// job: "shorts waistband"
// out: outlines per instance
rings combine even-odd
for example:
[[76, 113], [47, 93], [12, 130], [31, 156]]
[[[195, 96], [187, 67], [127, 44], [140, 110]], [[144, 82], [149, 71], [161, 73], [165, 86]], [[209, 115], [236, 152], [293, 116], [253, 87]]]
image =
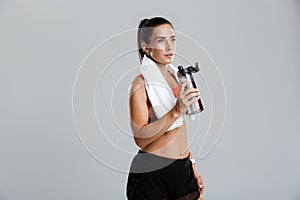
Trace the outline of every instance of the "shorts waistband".
[[162, 156], [147, 152], [145, 152], [141, 150], [140, 151], [139, 149], [138, 154], [141, 153], [143, 154], [144, 153], [150, 156], [152, 156], [157, 158], [164, 159], [172, 161], [184, 161], [189, 160], [190, 155], [190, 151], [187, 157], [183, 158], [176, 159], [172, 158], [170, 158]]
[[186, 166], [190, 164], [189, 155], [185, 158], [177, 159], [165, 157], [151, 153], [142, 151], [140, 149], [133, 159], [131, 164], [130, 171], [132, 173], [141, 173], [152, 172], [165, 169], [176, 168], [179, 166]]

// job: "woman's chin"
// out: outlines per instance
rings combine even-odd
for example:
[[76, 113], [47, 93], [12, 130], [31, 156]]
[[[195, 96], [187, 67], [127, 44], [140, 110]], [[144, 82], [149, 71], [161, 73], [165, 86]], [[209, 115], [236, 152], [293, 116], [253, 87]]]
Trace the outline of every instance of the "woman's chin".
[[163, 63], [166, 64], [171, 64], [173, 61], [173, 59], [166, 59], [168, 60], [164, 60]]
[[162, 62], [159, 64], [167, 65], [172, 64], [172, 62]]
[[166, 65], [171, 64], [173, 61], [173, 59], [171, 58], [167, 59], [158, 59], [154, 61], [157, 63], [158, 63]]

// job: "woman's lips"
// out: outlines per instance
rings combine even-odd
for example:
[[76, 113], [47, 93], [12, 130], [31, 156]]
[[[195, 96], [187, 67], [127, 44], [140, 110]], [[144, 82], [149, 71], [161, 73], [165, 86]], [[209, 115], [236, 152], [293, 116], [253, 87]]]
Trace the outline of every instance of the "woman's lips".
[[174, 54], [165, 54], [166, 57], [171, 58], [173, 55]]

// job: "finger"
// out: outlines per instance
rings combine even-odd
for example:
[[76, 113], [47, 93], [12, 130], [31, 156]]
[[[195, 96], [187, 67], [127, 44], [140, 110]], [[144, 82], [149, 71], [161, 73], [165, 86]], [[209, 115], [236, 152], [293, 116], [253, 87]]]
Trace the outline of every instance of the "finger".
[[204, 190], [204, 186], [203, 183], [199, 183], [198, 185], [198, 189], [203, 191]]
[[185, 88], [190, 82], [189, 80], [185, 82], [180, 85], [181, 87], [180, 88], [180, 92], [179, 90], [180, 93], [184, 92]]
[[184, 95], [188, 95], [190, 93], [196, 93], [200, 91], [196, 88], [190, 88], [186, 89], [183, 93]]
[[204, 191], [204, 187], [203, 183], [201, 183], [198, 188], [200, 191], [201, 196], [202, 195]]
[[204, 192], [204, 190], [200, 190], [200, 195], [202, 196]]
[[198, 186], [202, 188], [204, 188], [203, 182], [201, 178], [202, 177], [198, 177], [196, 178]]
[[186, 107], [187, 107], [194, 103], [198, 101], [199, 98], [200, 100], [200, 98], [199, 94], [192, 94], [194, 95], [189, 95], [183, 99], [182, 100], [182, 101]]
[[187, 96], [183, 98], [185, 99], [188, 99], [190, 101], [195, 97], [201, 96], [200, 95], [200, 93], [198, 92], [191, 92], [193, 93], [188, 93], [190, 94], [186, 95]]
[[190, 88], [181, 93], [179, 93], [178, 98], [183, 100], [188, 99], [190, 99], [191, 97], [191, 96], [188, 98], [187, 95], [194, 94], [195, 94], [199, 93], [200, 96], [200, 94], [198, 90], [199, 89], [194, 88]]

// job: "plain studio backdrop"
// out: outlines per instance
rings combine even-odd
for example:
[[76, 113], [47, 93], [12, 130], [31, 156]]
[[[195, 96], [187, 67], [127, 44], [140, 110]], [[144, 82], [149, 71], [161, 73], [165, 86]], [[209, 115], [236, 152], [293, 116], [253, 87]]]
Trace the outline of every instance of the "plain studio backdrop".
[[[111, 48], [103, 46], [88, 61], [89, 66], [97, 66], [93, 78], [101, 76], [97, 83], [95, 98], [95, 110], [98, 117], [86, 121], [100, 123], [99, 134], [100, 139], [88, 134], [95, 129], [88, 124], [76, 125], [76, 117], [84, 116], [94, 102], [84, 100], [90, 90], [88, 80], [82, 87], [87, 90], [74, 103], [85, 103], [87, 109], [73, 111], [72, 103], [74, 99], [73, 90], [80, 67], [89, 54], [97, 45], [116, 34], [135, 29], [143, 17], [164, 16], [172, 22], [176, 29], [188, 35], [204, 47], [215, 63], [223, 80], [226, 93], [226, 118], [220, 139], [211, 153], [203, 159], [197, 158], [197, 166], [204, 179], [206, 189], [204, 199], [209, 200], [230, 200], [234, 199], [251, 200], [300, 200], [300, 134], [300, 55], [300, 0], [255, 0], [205, 1], [201, 0], [185, 1], [84, 1], [0, 0], [0, 92], [0, 200], [74, 200], [125, 199], [126, 173], [132, 157], [137, 149], [130, 136], [127, 112], [128, 106], [127, 95], [131, 80], [137, 73], [138, 59], [135, 50], [135, 40], [133, 32], [114, 38]], [[195, 139], [191, 146], [196, 158], [201, 144], [208, 117], [211, 111], [207, 94], [207, 87], [201, 87], [206, 108]], [[118, 45], [130, 51], [117, 59], [106, 69], [101, 63], [110, 54], [119, 49], [115, 42], [123, 36], [131, 39], [129, 48], [124, 38]], [[111, 99], [111, 106], [106, 106], [104, 99]], [[190, 122], [191, 127], [196, 122]]]

